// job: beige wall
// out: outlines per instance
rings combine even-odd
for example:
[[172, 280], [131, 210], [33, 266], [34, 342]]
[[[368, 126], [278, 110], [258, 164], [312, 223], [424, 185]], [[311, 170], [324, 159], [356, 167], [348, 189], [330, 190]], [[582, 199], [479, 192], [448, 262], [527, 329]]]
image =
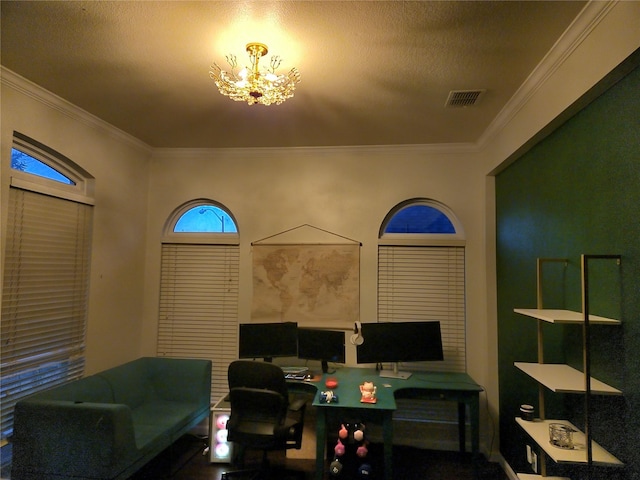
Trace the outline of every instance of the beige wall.
[[[372, 321], [377, 318], [376, 287], [378, 230], [386, 214], [399, 202], [414, 197], [432, 198], [449, 206], [463, 223], [468, 240], [468, 277], [483, 275], [482, 253], [478, 245], [482, 243], [483, 225], [483, 177], [473, 165], [472, 155], [467, 153], [435, 153], [427, 147], [402, 147], [394, 148], [268, 149], [201, 151], [162, 151], [153, 156], [149, 188], [150, 208], [147, 252], [149, 256], [146, 277], [153, 285], [159, 282], [160, 237], [165, 223], [173, 210], [187, 201], [198, 198], [208, 198], [222, 203], [232, 212], [237, 221], [241, 240], [240, 321], [250, 321], [251, 287], [251, 243], [306, 223], [361, 242], [361, 321]], [[157, 308], [157, 293], [148, 296], [145, 308], [145, 331], [154, 331]], [[471, 291], [468, 296], [475, 302], [469, 307], [476, 311], [481, 308], [483, 296]], [[143, 349], [149, 353], [154, 350], [153, 337], [147, 337]], [[481, 317], [470, 328], [483, 323]]]
[[31, 85], [3, 70], [2, 96], [1, 165], [0, 169], [2, 251], [4, 255], [11, 150], [13, 130], [38, 140], [71, 159], [95, 178], [95, 200], [89, 314], [87, 334], [87, 373], [92, 373], [139, 356], [143, 336], [141, 319], [144, 288], [145, 237], [147, 217], [148, 149], [47, 92], [31, 90]]

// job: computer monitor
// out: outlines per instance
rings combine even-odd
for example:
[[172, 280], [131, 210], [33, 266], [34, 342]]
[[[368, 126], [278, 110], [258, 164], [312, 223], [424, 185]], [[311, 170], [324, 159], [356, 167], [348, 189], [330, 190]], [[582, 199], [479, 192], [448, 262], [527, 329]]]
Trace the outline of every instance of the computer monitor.
[[364, 342], [357, 347], [357, 363], [378, 363], [389, 362], [393, 363], [393, 371], [381, 370], [380, 375], [384, 377], [408, 378], [411, 373], [398, 371], [398, 362], [440, 361], [444, 360], [440, 325], [440, 321], [420, 321], [416, 322], [393, 322], [363, 323], [361, 331]]
[[293, 322], [285, 322], [281, 323], [250, 323], [240, 324], [239, 329], [239, 358], [262, 358], [266, 361], [272, 361], [273, 358], [280, 357], [293, 357], [297, 356], [297, 323]]
[[320, 360], [323, 374], [328, 372], [328, 362], [345, 363], [345, 332], [341, 331], [309, 328], [298, 328], [298, 358], [310, 360]]

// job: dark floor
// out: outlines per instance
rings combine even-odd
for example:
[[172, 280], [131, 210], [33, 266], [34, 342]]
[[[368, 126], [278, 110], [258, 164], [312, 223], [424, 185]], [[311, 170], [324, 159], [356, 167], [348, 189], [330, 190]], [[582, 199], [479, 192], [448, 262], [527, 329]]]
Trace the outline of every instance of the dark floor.
[[[416, 449], [411, 447], [394, 447], [393, 456], [394, 480], [504, 480], [508, 478], [498, 464], [488, 462], [482, 457], [478, 469], [478, 475], [474, 477], [470, 454]], [[206, 442], [191, 436], [186, 436], [150, 463], [129, 480], [219, 480], [223, 472], [232, 469], [228, 464], [210, 464], [207, 455], [203, 455]], [[280, 466], [305, 472], [305, 480], [313, 480], [315, 476], [315, 461], [306, 459], [290, 459], [273, 452], [270, 456], [272, 466], [276, 467]], [[324, 478], [328, 480], [354, 480], [364, 478], [345, 470], [340, 476], [333, 476], [326, 472]], [[365, 478], [373, 480], [383, 480], [380, 466], [371, 461], [373, 468], [372, 473]], [[380, 458], [382, 451], [380, 445], [371, 445], [368, 458]], [[272, 477], [278, 480], [285, 480], [285, 476], [279, 472]], [[253, 457], [247, 460], [252, 462]]]

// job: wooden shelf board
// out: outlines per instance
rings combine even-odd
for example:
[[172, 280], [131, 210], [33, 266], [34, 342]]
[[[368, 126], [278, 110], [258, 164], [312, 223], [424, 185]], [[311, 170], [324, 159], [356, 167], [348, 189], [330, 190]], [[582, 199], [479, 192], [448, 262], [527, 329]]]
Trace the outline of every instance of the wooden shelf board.
[[[514, 365], [525, 373], [544, 385], [552, 391], [560, 393], [586, 393], [584, 373], [565, 364], [543, 364], [535, 363], [515, 362]], [[621, 391], [598, 380], [591, 377], [591, 393], [601, 395], [622, 395]]]
[[[531, 309], [515, 308], [514, 312], [551, 323], [576, 324], [580, 324], [584, 322], [584, 313], [567, 310], [553, 309]], [[591, 324], [608, 325], [617, 325], [622, 324], [620, 320], [603, 317], [595, 315], [590, 315], [589, 318]]]
[[536, 474], [517, 473], [517, 478], [520, 480], [571, 480], [571, 479], [567, 477], [547, 476], [543, 476]]
[[[542, 420], [526, 421], [516, 416], [516, 421], [547, 454], [557, 463], [587, 464], [587, 454], [585, 444], [586, 441], [584, 433], [580, 431], [572, 424], [565, 420]], [[549, 423], [561, 423], [570, 427], [575, 430], [573, 437], [575, 448], [570, 450], [556, 447], [549, 442]], [[622, 462], [594, 441], [592, 441], [592, 457], [593, 465], [618, 467], [623, 466]]]

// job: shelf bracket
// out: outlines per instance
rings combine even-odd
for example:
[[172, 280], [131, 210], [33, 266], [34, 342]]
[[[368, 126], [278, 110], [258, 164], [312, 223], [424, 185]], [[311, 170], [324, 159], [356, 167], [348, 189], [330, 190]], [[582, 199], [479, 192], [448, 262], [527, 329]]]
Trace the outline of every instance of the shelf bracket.
[[581, 259], [582, 295], [582, 309], [584, 317], [583, 328], [583, 343], [585, 390], [584, 404], [585, 416], [585, 439], [587, 456], [588, 472], [588, 478], [592, 478], [593, 458], [592, 431], [591, 430], [591, 362], [590, 315], [589, 292], [589, 260], [602, 260], [615, 259], [618, 266], [621, 265], [621, 255], [590, 255], [582, 254]]
[[[568, 265], [568, 259], [564, 258], [537, 258], [536, 269], [536, 275], [537, 309], [544, 309], [542, 284], [543, 286], [543, 267], [545, 263], [564, 263], [565, 269]], [[537, 330], [538, 350], [537, 354], [538, 358], [538, 363], [543, 364], [544, 362], [544, 335], [543, 328], [544, 322], [538, 319], [537, 324]], [[539, 407], [539, 418], [543, 420], [546, 419], [544, 393], [545, 395], [544, 387], [543, 385], [539, 385], [538, 399]], [[544, 464], [542, 466], [544, 470]]]

